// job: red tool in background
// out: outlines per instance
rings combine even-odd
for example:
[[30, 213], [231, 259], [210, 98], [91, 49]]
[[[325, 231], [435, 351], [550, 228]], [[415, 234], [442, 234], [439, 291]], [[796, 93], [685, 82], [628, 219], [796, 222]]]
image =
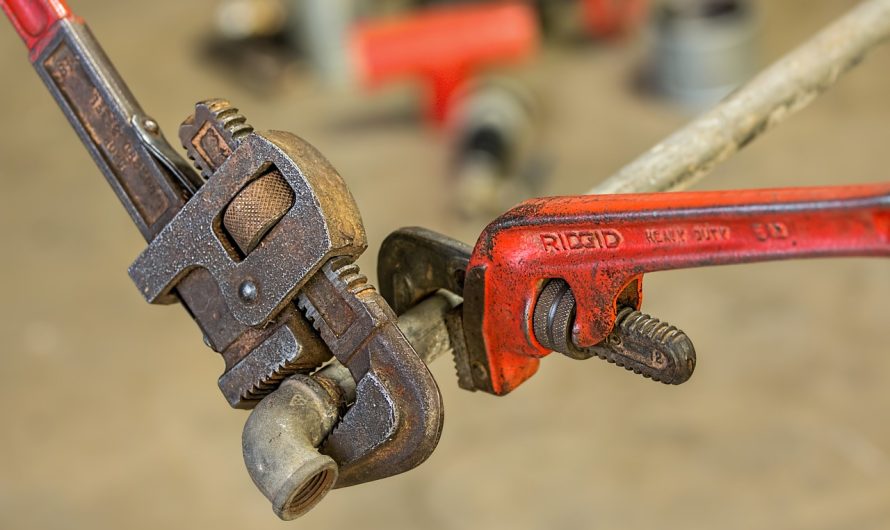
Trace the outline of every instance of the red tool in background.
[[443, 123], [447, 117], [454, 94], [463, 84], [481, 71], [496, 66], [515, 64], [529, 58], [537, 49], [539, 37], [534, 13], [529, 6], [519, 3], [501, 3], [492, 5], [451, 6], [434, 8], [412, 15], [360, 23], [352, 30], [351, 49], [362, 82], [371, 87], [398, 80], [419, 79], [428, 87], [428, 116], [434, 123]]
[[643, 19], [647, 11], [648, 0], [581, 0], [584, 20], [589, 32], [593, 35], [599, 37], [609, 37], [620, 35], [637, 26]]

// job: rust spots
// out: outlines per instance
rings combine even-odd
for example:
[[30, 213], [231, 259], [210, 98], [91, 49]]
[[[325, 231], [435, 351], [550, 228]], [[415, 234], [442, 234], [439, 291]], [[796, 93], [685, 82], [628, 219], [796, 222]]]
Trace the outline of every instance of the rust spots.
[[163, 188], [159, 187], [154, 177], [155, 173], [146, 165], [136, 147], [129, 123], [110, 106], [102, 92], [93, 82], [69, 46], [63, 43], [47, 56], [43, 64], [52, 81], [90, 140], [91, 146], [104, 163], [103, 171], [116, 191], [131, 203], [138, 220], [150, 227], [160, 220], [171, 205], [170, 198]]

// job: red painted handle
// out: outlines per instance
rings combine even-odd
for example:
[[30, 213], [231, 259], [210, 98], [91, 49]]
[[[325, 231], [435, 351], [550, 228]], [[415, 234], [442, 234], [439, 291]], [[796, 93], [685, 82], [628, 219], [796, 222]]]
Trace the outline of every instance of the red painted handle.
[[[623, 305], [639, 305], [642, 276], [646, 273], [673, 269], [809, 257], [890, 256], [890, 183], [865, 186], [603, 196], [561, 197], [529, 200], [491, 223], [479, 239], [468, 267], [465, 304], [481, 303], [470, 313], [482, 315], [481, 327], [492, 390], [499, 395], [508, 392], [536, 372], [539, 358], [549, 353], [531, 334], [534, 304], [545, 280], [560, 277], [570, 285], [577, 301], [574, 339], [580, 347], [592, 346], [605, 338], [614, 327], [619, 296]], [[471, 285], [471, 280], [481, 276], [473, 270], [484, 270], [484, 280]]]
[[72, 13], [64, 0], [0, 0], [0, 5], [25, 43], [29, 50], [33, 51], [42, 47], [51, 35], [54, 24], [60, 20], [71, 17]]
[[353, 30], [351, 47], [361, 80], [371, 86], [408, 77], [421, 78], [429, 84], [431, 95], [429, 114], [434, 121], [440, 122], [445, 119], [451, 97], [455, 91], [481, 68], [518, 62], [532, 55], [538, 44], [538, 32], [534, 14], [529, 6], [519, 3], [502, 3], [493, 5], [450, 6], [435, 8], [407, 16], [362, 23]]

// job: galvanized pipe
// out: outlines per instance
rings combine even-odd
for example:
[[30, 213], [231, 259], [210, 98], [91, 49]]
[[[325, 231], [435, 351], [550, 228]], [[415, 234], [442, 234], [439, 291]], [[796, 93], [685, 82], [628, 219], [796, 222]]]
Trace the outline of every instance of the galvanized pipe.
[[612, 176], [590, 190], [589, 194], [635, 193], [669, 191], [687, 188], [760, 135], [803, 108], [834, 84], [847, 71], [858, 64], [870, 50], [890, 38], [890, 0], [869, 0], [862, 3], [808, 41], [763, 71], [716, 106], [664, 140]]
[[440, 290], [439, 292], [427, 298], [422, 302], [416, 305], [399, 317], [398, 326], [426, 364], [429, 364], [442, 355], [452, 355], [451, 345], [448, 327], [445, 322], [445, 315], [453, 308], [462, 303], [462, 298], [444, 290]]

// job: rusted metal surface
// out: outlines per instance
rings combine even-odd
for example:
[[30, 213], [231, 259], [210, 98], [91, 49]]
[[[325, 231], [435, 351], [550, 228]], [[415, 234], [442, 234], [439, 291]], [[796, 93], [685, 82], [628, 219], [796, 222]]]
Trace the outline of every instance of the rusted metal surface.
[[[131, 275], [146, 298], [157, 303], [170, 300], [167, 294], [176, 288], [182, 298], [193, 302], [192, 314], [204, 332], [208, 343], [226, 357], [227, 369], [220, 379], [220, 388], [232, 406], [248, 408], [290, 374], [312, 370], [331, 356], [300, 313], [287, 307], [313, 272], [334, 255], [359, 255], [366, 247], [359, 213], [341, 178], [323, 157], [297, 137], [284, 133], [256, 134], [226, 101], [216, 100], [197, 104], [195, 115], [187, 119], [180, 132], [184, 144], [203, 173], [214, 176], [153, 241], [131, 268]], [[252, 192], [258, 182], [268, 178], [282, 178], [301, 207], [293, 207], [283, 216], [280, 208], [253, 210], [276, 216], [251, 223], [257, 216], [233, 216], [236, 221], [247, 220], [237, 232], [217, 219], [233, 219], [225, 214], [243, 197], [263, 203], [263, 198]], [[292, 237], [295, 232], [314, 239], [317, 245], [305, 245]], [[244, 235], [246, 239], [233, 237], [233, 233]], [[194, 288], [183, 292], [183, 285]]]
[[[87, 27], [69, 15], [58, 20], [33, 49], [40, 52], [31, 60], [34, 66], [122, 203], [145, 238], [149, 241], [171, 220], [188, 198], [188, 194], [161, 161], [154, 156], [151, 146], [144, 143], [133, 123], [133, 119], [144, 120], [146, 115], [124, 84]], [[166, 145], [165, 149], [181, 168], [188, 165]], [[167, 144], [158, 132], [153, 146]]]
[[[367, 246], [358, 210], [342, 179], [320, 154], [296, 136], [281, 131], [249, 134], [178, 215], [157, 236], [131, 266], [130, 275], [148, 302], [162, 303], [181, 277], [197, 267], [207, 270], [218, 284], [221, 295], [237, 320], [246, 326], [257, 326], [267, 321], [294, 297], [296, 293], [322, 264], [336, 256], [358, 256]], [[243, 250], [235, 248], [236, 242], [220, 231], [217, 220], [240, 194], [250, 190], [248, 184], [266, 174], [272, 166], [276, 168], [296, 196], [295, 207], [288, 211], [267, 234], [261, 245], [242, 257]], [[242, 296], [241, 287], [246, 282], [254, 283], [259, 295], [252, 299]]]
[[[398, 230], [389, 235], [382, 244], [378, 258], [378, 277], [381, 283], [381, 293], [396, 311], [406, 311], [438, 292], [450, 292], [456, 297], [463, 296], [467, 268], [472, 252], [471, 247], [459, 241], [427, 229], [416, 227], [406, 227]], [[449, 337], [448, 344], [441, 344], [440, 348], [451, 353], [456, 369], [458, 384], [461, 388], [473, 391], [479, 388], [487, 388], [488, 377], [483, 364], [484, 359], [471, 359], [464, 335], [464, 320], [472, 320], [482, 316], [467, 314], [462, 303], [439, 315], [444, 321], [435, 320], [426, 325], [433, 329], [445, 328]], [[418, 351], [429, 363], [435, 356]]]
[[[343, 180], [319, 152], [294, 135], [280, 132], [255, 133], [241, 114], [224, 99], [201, 102], [179, 130], [183, 145], [206, 181], [191, 170], [166, 142], [156, 123], [145, 116], [84, 25], [59, 1], [29, 2], [8, 0], [1, 3], [34, 54], [32, 61], [150, 244], [129, 270], [142, 295], [153, 304], [182, 301], [205, 334], [205, 343], [223, 355], [227, 367], [218, 384], [231, 405], [249, 409], [293, 374], [309, 374], [335, 354], [356, 380], [358, 391], [334, 434], [325, 437], [325, 450], [340, 464], [339, 487], [405, 472], [426, 459], [438, 443], [442, 422], [441, 398], [432, 375], [396, 326], [396, 315], [350, 263], [367, 248], [359, 211]], [[303, 288], [302, 305], [316, 325], [314, 330], [292, 302]]]
[[244, 138], [253, 131], [253, 127], [248, 124], [246, 118], [228, 100], [217, 98], [199, 102], [195, 107], [195, 111], [184, 120], [179, 129], [179, 138], [190, 159], [201, 172], [204, 178], [208, 178], [222, 165]]
[[[254, 482], [272, 503], [275, 513], [282, 519], [289, 520], [301, 516], [317, 504], [338, 481], [339, 467], [336, 461], [328, 455], [320, 452], [319, 448], [330, 436], [340, 418], [356, 400], [356, 383], [348, 368], [337, 361], [333, 362], [311, 376], [295, 375], [286, 380], [254, 408], [244, 428], [242, 442], [245, 464]], [[399, 318], [399, 328], [418, 351], [431, 355], [447, 350], [449, 341], [448, 331], [443, 325], [430, 328], [429, 321], [443, 322], [443, 315], [460, 300], [455, 297], [437, 293], [420, 303]]]
[[[33, 64], [145, 238], [151, 241], [172, 220], [203, 181], [166, 141], [157, 124], [144, 113], [85, 25], [67, 10], [57, 11], [62, 2], [54, 3], [48, 8], [40, 1], [26, 7], [46, 14], [61, 13], [58, 18], [46, 18], [40, 38], [31, 42]], [[307, 325], [279, 317], [273, 329], [253, 330], [235, 317], [213, 277], [204, 269], [189, 271], [168, 294], [167, 301], [182, 301], [202, 329], [208, 342], [216, 351], [226, 352], [227, 368], [234, 368], [247, 352], [266, 343], [265, 351], [272, 344], [289, 344], [289, 348], [280, 351], [279, 367], [263, 374], [256, 362], [243, 364], [232, 374], [238, 377], [224, 378], [220, 384], [231, 404], [241, 407], [251, 407], [268, 389], [269, 385], [287, 374], [312, 369], [327, 359], [330, 355]], [[23, 8], [3, 3], [8, 12]], [[292, 311], [290, 316], [302, 318], [297, 311]]]
[[440, 289], [444, 289], [458, 295], [462, 295], [465, 273], [472, 248], [464, 243], [427, 229], [418, 227], [407, 227], [398, 230], [389, 235], [382, 244], [378, 256], [378, 266], [377, 270], [381, 294], [397, 314], [403, 313], [428, 296]]
[[810, 103], [834, 84], [847, 71], [861, 62], [870, 50], [890, 38], [890, 0], [869, 0], [862, 3], [811, 39], [759, 74], [716, 106], [664, 140], [588, 192], [592, 194], [637, 193], [684, 189], [694, 184], [714, 168], [758, 137]]
[[244, 328], [245, 332], [223, 354], [226, 364], [226, 369], [219, 379], [218, 386], [231, 405], [237, 408], [251, 408], [265, 396], [276, 388], [281, 381], [293, 374], [309, 374], [329, 359], [331, 354], [301, 313], [294, 306], [287, 308], [265, 329]]
[[336, 487], [343, 487], [378, 479], [404, 472], [418, 465], [428, 458], [438, 443], [441, 434], [443, 415], [441, 396], [435, 381], [424, 363], [396, 325], [396, 315], [384, 300], [360, 273], [357, 266], [344, 259], [327, 262], [318, 274], [314, 275], [300, 295], [299, 303], [335, 357], [348, 368], [357, 382], [356, 400], [325, 443], [323, 450], [338, 462], [341, 471]]
[[[349, 370], [357, 384], [356, 399], [325, 443], [325, 450], [340, 465], [338, 488], [405, 472], [429, 457], [439, 440], [442, 422], [441, 398], [435, 380], [396, 326], [396, 315], [351, 261], [366, 248], [360, 215], [342, 179], [314, 149], [288, 133], [256, 133], [227, 101], [214, 100], [197, 104], [195, 115], [186, 120], [180, 132], [184, 146], [203, 172], [213, 177], [153, 244], [165, 244], [169, 250], [144, 263], [142, 270], [152, 274], [165, 267], [170, 271], [199, 267], [213, 274], [220, 289], [236, 295], [225, 299], [230, 308], [235, 297], [242, 308], [255, 308], [271, 297], [265, 311], [244, 319], [237, 310], [233, 311], [242, 323], [252, 327], [270, 321], [294, 296], [328, 349]], [[253, 387], [270, 392], [296, 363], [281, 353], [299, 352], [304, 342], [294, 331], [307, 332], [297, 314], [271, 337], [251, 351], [220, 380], [237, 388], [254, 376]], [[207, 259], [207, 241], [218, 245], [221, 251]], [[162, 239], [179, 224], [181, 236]], [[226, 282], [213, 273], [233, 274], [234, 281]], [[171, 272], [172, 281], [182, 273]]]

